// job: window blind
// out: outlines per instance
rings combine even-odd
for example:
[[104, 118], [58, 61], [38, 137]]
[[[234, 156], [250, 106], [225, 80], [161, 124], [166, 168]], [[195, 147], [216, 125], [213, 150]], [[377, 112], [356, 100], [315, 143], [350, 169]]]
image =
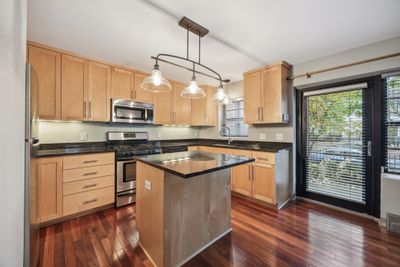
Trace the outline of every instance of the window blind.
[[393, 173], [400, 173], [400, 75], [393, 75], [383, 79], [384, 89], [384, 100], [385, 122], [385, 171]]
[[349, 87], [344, 91], [327, 90], [325, 94], [310, 95], [306, 97], [305, 140], [306, 151], [305, 160], [305, 175], [306, 191], [309, 192], [358, 203], [365, 204], [366, 198], [366, 135], [367, 131], [366, 126], [366, 103], [363, 86], [354, 85], [353, 90], [349, 91]]
[[[235, 100], [231, 103], [222, 105], [222, 111], [221, 126], [229, 127], [231, 134], [231, 136], [236, 137], [247, 137], [248, 133], [248, 125], [244, 123], [244, 104], [242, 99], [238, 100]], [[222, 127], [222, 136], [228, 136], [228, 131]]]

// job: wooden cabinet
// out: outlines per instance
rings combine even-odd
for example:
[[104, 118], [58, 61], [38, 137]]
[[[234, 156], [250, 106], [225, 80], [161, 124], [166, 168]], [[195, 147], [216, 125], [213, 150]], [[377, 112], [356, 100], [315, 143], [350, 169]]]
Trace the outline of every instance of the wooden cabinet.
[[133, 72], [125, 69], [114, 67], [113, 66], [112, 73], [112, 87], [111, 92], [112, 98], [119, 99], [134, 99], [135, 76]]
[[153, 103], [153, 96], [152, 92], [147, 91], [141, 88], [140, 84], [142, 83], [143, 79], [144, 79], [149, 75], [139, 73], [135, 73], [135, 91], [134, 95], [135, 97], [135, 101], [147, 103]]
[[232, 191], [248, 196], [252, 196], [252, 168], [251, 164], [244, 164], [232, 168], [231, 174], [232, 184]]
[[246, 123], [255, 124], [280, 123], [286, 123], [289, 121], [288, 92], [288, 84], [287, 79], [290, 66], [287, 62], [281, 62], [280, 63], [261, 69], [254, 71], [248, 72], [244, 74], [244, 95], [245, 117]]
[[88, 74], [89, 76], [88, 97], [87, 101], [88, 105], [87, 120], [94, 121], [103, 121], [105, 122], [110, 121], [110, 107], [111, 85], [111, 67], [107, 65], [101, 63], [90, 61], [89, 64], [89, 70]]
[[276, 194], [275, 173], [275, 169], [274, 165], [270, 164], [263, 164], [253, 163], [253, 181], [252, 185], [253, 187], [252, 196], [256, 199], [272, 204], [276, 205]]
[[245, 119], [246, 123], [252, 124], [256, 123], [260, 123], [261, 119], [260, 111], [262, 106], [263, 106], [262, 99], [261, 75], [261, 72], [256, 72], [244, 76], [243, 88], [244, 92], [244, 111]]
[[76, 120], [81, 121], [86, 120], [87, 116], [87, 110], [88, 66], [88, 61], [81, 58], [63, 54], [62, 58], [62, 118], [64, 120]]
[[240, 165], [232, 168], [231, 175], [232, 184], [231, 187], [232, 191], [272, 205], [280, 209], [290, 199], [289, 176], [289, 150], [283, 150], [275, 153], [260, 151], [254, 151], [238, 149], [232, 149], [207, 146], [197, 146], [197, 150], [213, 153], [218, 153], [243, 156], [253, 158], [256, 160], [252, 163]]
[[40, 48], [29, 44], [28, 49], [28, 60], [31, 66], [31, 98], [34, 100], [32, 105], [37, 113], [39, 119], [52, 120], [61, 120], [61, 54], [51, 50]]
[[44, 223], [48, 221], [56, 219], [62, 216], [62, 157], [50, 157], [46, 158], [39, 158], [37, 161], [36, 167], [38, 183], [38, 214], [40, 223]]
[[73, 214], [102, 206], [113, 203], [115, 195], [114, 186], [115, 165], [114, 153], [100, 153], [96, 154], [92, 154], [71, 156], [64, 156], [63, 159], [63, 216], [67, 216]]
[[206, 94], [206, 98], [194, 99], [191, 100], [191, 125], [196, 126], [216, 126], [217, 124], [218, 107], [218, 103], [212, 99], [215, 93], [216, 88], [209, 86], [200, 86], [205, 90]]
[[172, 124], [172, 118], [173, 90], [172, 90], [168, 92], [162, 92], [154, 93], [153, 97], [154, 109], [154, 123], [157, 124], [163, 124], [168, 125]]
[[180, 96], [181, 91], [186, 87], [186, 85], [178, 83], [174, 83], [173, 86], [173, 103], [172, 124], [175, 125], [190, 125], [191, 121], [191, 99], [183, 97]]

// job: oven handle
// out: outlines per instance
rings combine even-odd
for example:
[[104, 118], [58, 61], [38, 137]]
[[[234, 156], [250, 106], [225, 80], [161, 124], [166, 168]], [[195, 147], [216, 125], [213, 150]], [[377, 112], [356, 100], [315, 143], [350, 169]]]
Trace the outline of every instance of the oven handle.
[[131, 195], [136, 193], [136, 190], [129, 190], [129, 191], [121, 193], [118, 193], [117, 195], [118, 197], [123, 196]]

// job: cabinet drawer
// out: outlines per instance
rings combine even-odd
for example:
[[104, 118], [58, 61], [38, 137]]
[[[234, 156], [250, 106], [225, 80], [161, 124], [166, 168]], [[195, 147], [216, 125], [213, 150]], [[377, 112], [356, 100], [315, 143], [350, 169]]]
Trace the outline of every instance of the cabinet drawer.
[[110, 187], [102, 188], [95, 190], [74, 194], [63, 197], [63, 216], [69, 215], [90, 209], [113, 203], [115, 195], [113, 186]]
[[83, 180], [71, 182], [64, 183], [63, 186], [63, 196], [68, 195], [96, 189], [112, 186], [114, 186], [114, 182], [115, 178], [114, 175], [109, 175], [109, 176], [94, 178]]
[[235, 155], [240, 156], [247, 157], [251, 158], [252, 156], [252, 151], [245, 150], [239, 149], [228, 149], [224, 152], [232, 155]]
[[67, 156], [63, 157], [63, 168], [64, 170], [78, 168], [95, 166], [109, 164], [114, 164], [114, 153], [97, 153], [93, 154], [89, 154], [74, 156]]
[[64, 170], [63, 175], [63, 183], [68, 182], [87, 179], [98, 177], [106, 176], [110, 175], [114, 175], [115, 171], [115, 169], [114, 164], [107, 164], [109, 165], [104, 165], [92, 167], [80, 168], [76, 169]]
[[255, 163], [268, 164], [275, 164], [275, 153], [263, 152], [256, 152], [254, 151], [252, 155], [255, 159]]

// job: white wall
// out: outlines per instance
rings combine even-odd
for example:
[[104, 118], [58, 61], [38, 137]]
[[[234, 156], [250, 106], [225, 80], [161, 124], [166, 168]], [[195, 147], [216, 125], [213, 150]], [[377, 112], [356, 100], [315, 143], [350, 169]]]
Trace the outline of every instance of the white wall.
[[0, 119], [2, 126], [0, 140], [1, 153], [0, 154], [0, 202], [2, 207], [0, 223], [0, 266], [22, 266], [23, 262], [23, 224], [24, 176], [24, 98], [26, 35], [26, 0], [0, 0], [0, 98], [1, 102], [0, 107]]
[[[293, 138], [292, 123], [292, 118], [290, 118], [290, 123], [286, 124], [266, 125], [249, 125], [248, 137], [233, 138], [233, 139], [244, 140], [264, 141], [281, 142], [292, 142]], [[228, 92], [229, 95], [232, 99], [241, 98], [243, 97], [243, 81], [239, 81], [229, 85]], [[223, 138], [219, 134], [219, 126], [217, 127], [209, 127], [200, 129], [200, 137], [203, 138], [219, 139]], [[276, 133], [282, 133], [284, 138], [281, 140], [276, 140]], [[266, 139], [260, 140], [260, 134], [266, 134]], [[291, 97], [289, 97], [289, 101], [291, 101]]]
[[[40, 143], [52, 143], [75, 142], [79, 142], [83, 141], [87, 142], [96, 141], [106, 141], [106, 135], [107, 131], [144, 131], [149, 133], [149, 139], [153, 140], [164, 139], [162, 140], [173, 139], [183, 139], [198, 138], [198, 132], [197, 128], [189, 127], [150, 126], [138, 126], [119, 124], [92, 123], [80, 122], [63, 122], [39, 121], [39, 135]], [[87, 133], [89, 139], [85, 140], [81, 140], [81, 133]]]
[[[293, 71], [295, 75], [344, 64], [366, 59], [400, 52], [400, 37], [395, 38], [375, 43], [328, 56], [303, 63], [295, 65]], [[351, 79], [359, 77], [364, 77], [375, 74], [379, 74], [392, 71], [400, 68], [400, 57], [393, 58], [365, 64], [339, 70], [329, 72], [313, 76], [309, 79], [305, 78], [295, 79], [293, 85], [297, 88], [301, 89], [313, 85], [317, 85], [323, 83], [330, 83], [334, 81], [339, 81]], [[384, 218], [387, 211], [398, 214], [400, 214], [400, 180], [395, 180], [381, 179], [381, 217]], [[295, 138], [293, 142], [295, 145]]]

